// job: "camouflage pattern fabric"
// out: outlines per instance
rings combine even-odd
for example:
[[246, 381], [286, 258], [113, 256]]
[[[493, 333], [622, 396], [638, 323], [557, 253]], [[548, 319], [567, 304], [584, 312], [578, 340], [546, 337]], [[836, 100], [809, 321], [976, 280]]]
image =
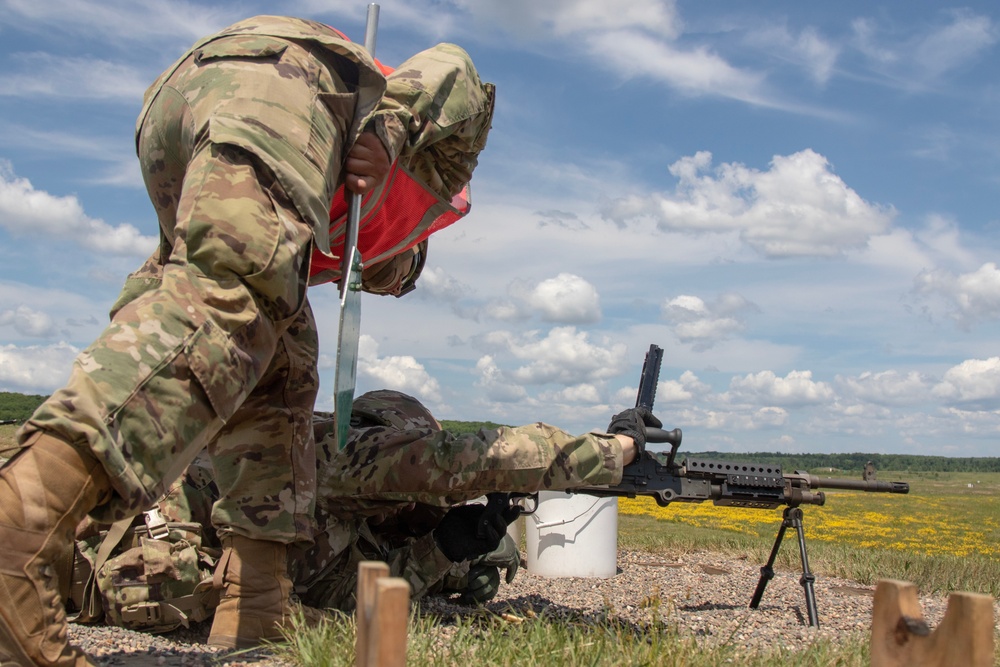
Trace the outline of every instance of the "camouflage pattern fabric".
[[387, 77], [386, 93], [374, 115], [377, 130], [393, 156], [397, 155], [401, 164], [442, 199], [448, 201], [470, 182], [479, 154], [485, 147], [494, 109], [495, 89], [492, 84], [482, 82], [468, 54], [459, 46], [452, 44], [440, 44], [410, 57]]
[[[395, 78], [401, 101], [383, 101], [387, 81], [365, 50], [323, 24], [286, 17], [258, 16], [238, 23], [197, 43], [148, 88], [135, 135], [143, 176], [160, 224], [161, 246], [127, 282], [113, 310], [110, 326], [75, 361], [68, 384], [50, 397], [18, 433], [22, 446], [41, 430], [94, 453], [110, 475], [116, 496], [92, 515], [108, 524], [148, 508], [202, 448], [209, 447], [221, 496], [212, 518], [221, 531], [281, 542], [308, 541], [314, 529], [315, 473], [311, 415], [317, 387], [318, 336], [306, 296], [311, 248], [329, 248], [329, 210], [333, 193], [342, 183], [340, 167], [355, 138], [369, 124], [392, 149], [433, 182], [454, 183], [476, 165], [463, 150], [483, 144], [492, 112], [492, 87], [480, 82], [463, 50], [446, 45], [424, 63], [441, 71], [419, 71], [412, 62]], [[471, 97], [459, 111], [450, 100], [455, 92]], [[433, 142], [447, 140], [451, 148], [432, 149]]]
[[[385, 82], [370, 59], [325, 26], [295, 19], [257, 16], [198, 43], [149, 89], [137, 129], [137, 147], [143, 174], [160, 223], [161, 248], [127, 283], [108, 328], [76, 360], [68, 383], [43, 404], [18, 435], [21, 443], [41, 429], [94, 452], [111, 477], [116, 496], [92, 514], [107, 524], [145, 509], [181, 474], [197, 452], [207, 446], [214, 460], [221, 497], [212, 514], [219, 529], [284, 543], [312, 538], [315, 462], [310, 421], [317, 385], [318, 334], [305, 296], [312, 237], [326, 238], [330, 202], [346, 151], [381, 96]], [[342, 70], [356, 79], [350, 83], [341, 80]]]
[[210, 464], [205, 455], [199, 455], [185, 473], [143, 517], [108, 525], [85, 521], [78, 527], [71, 588], [65, 598], [70, 620], [80, 623], [106, 623], [138, 630], [165, 632], [210, 618], [218, 601], [218, 592], [212, 585], [214, 567], [221, 554], [220, 543], [210, 522], [211, 508], [218, 496]]
[[357, 566], [363, 560], [380, 560], [389, 563], [392, 576], [402, 576], [410, 583], [414, 599], [442, 587], [445, 581], [462, 581], [468, 571], [469, 563], [451, 563], [438, 548], [431, 532], [450, 506], [499, 490], [525, 492], [619, 483], [623, 464], [621, 447], [615, 436], [594, 432], [576, 437], [543, 423], [456, 436], [440, 430], [440, 425], [420, 401], [399, 392], [383, 390], [364, 394], [355, 401], [347, 447], [338, 451], [332, 413], [316, 413], [314, 424], [318, 456], [318, 498], [316, 516], [321, 530], [312, 546], [292, 545], [289, 558], [290, 572], [298, 594], [309, 606], [353, 609]]

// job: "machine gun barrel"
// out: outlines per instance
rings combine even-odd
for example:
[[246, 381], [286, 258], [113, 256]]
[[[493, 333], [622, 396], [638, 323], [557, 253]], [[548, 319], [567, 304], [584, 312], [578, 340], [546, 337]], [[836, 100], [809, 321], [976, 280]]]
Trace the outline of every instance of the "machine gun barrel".
[[801, 478], [812, 489], [839, 489], [878, 493], [892, 493], [905, 494], [909, 493], [909, 484], [905, 482], [894, 481], [890, 482], [883, 481], [836, 478], [825, 478], [799, 471], [785, 477], [792, 478]]

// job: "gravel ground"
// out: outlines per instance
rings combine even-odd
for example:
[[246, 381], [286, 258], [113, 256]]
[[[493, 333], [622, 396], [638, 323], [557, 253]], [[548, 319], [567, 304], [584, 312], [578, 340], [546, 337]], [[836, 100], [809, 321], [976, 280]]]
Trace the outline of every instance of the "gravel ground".
[[[708, 642], [728, 642], [753, 648], [773, 646], [800, 647], [820, 637], [834, 638], [870, 628], [874, 587], [818, 575], [815, 586], [820, 628], [808, 628], [804, 592], [797, 571], [779, 571], [767, 586], [758, 611], [747, 608], [758, 580], [761, 564], [719, 553], [698, 552], [676, 557], [624, 551], [618, 554], [618, 575], [607, 579], [539, 577], [521, 569], [512, 585], [503, 585], [498, 596], [485, 607], [492, 612], [520, 617], [540, 616], [599, 621], [610, 616], [629, 623], [647, 624], [655, 612], [665, 621]], [[264, 650], [235, 655], [207, 646], [208, 623], [164, 635], [154, 635], [107, 627], [71, 626], [71, 641], [84, 648], [100, 665], [223, 665], [265, 667], [282, 665]], [[421, 602], [422, 612], [445, 618], [471, 611], [441, 598], [429, 598]], [[920, 597], [925, 619], [934, 628], [941, 621], [947, 605], [944, 596]], [[995, 618], [1000, 619], [1000, 606], [995, 607]]]

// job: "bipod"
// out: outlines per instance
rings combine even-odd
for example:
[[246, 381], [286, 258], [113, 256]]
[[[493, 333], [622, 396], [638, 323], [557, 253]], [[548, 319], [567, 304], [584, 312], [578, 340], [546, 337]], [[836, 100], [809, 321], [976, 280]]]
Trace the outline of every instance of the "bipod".
[[802, 521], [804, 512], [798, 507], [787, 507], [783, 514], [783, 520], [778, 532], [767, 563], [761, 568], [761, 575], [749, 607], [757, 610], [767, 584], [774, 576], [773, 565], [782, 542], [787, 528], [792, 527], [796, 529], [803, 571], [800, 581], [805, 593], [808, 621], [810, 626], [818, 628], [819, 626], [814, 587], [815, 577], [811, 572], [809, 567]]

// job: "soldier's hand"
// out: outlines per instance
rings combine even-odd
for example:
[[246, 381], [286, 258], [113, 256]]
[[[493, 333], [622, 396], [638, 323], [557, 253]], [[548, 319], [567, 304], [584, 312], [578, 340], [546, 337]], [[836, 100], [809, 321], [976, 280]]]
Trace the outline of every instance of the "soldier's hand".
[[495, 597], [499, 589], [500, 579], [499, 570], [496, 566], [483, 564], [471, 566], [468, 575], [468, 585], [462, 592], [458, 600], [458, 604], [471, 605], [482, 604], [491, 600]]
[[520, 553], [514, 540], [509, 534], [505, 534], [498, 547], [489, 553], [473, 561], [469, 570], [467, 587], [462, 592], [459, 602], [465, 604], [479, 604], [491, 600], [498, 592], [500, 580], [499, 569], [505, 569], [505, 582], [509, 584], [513, 581], [520, 567]]
[[662, 428], [662, 422], [652, 414], [648, 408], [642, 407], [628, 409], [615, 415], [608, 426], [607, 432], [611, 434], [621, 434], [632, 438], [638, 451], [644, 451], [646, 442], [645, 427]]
[[453, 562], [465, 561], [495, 551], [506, 534], [507, 525], [519, 516], [520, 508], [516, 506], [506, 508], [501, 512], [487, 512], [487, 507], [479, 503], [454, 507], [448, 512], [434, 531], [435, 539], [442, 552]]
[[358, 194], [364, 194], [371, 190], [387, 176], [391, 168], [389, 156], [381, 140], [372, 132], [363, 132], [349, 151], [345, 165], [345, 185], [347, 189]]

